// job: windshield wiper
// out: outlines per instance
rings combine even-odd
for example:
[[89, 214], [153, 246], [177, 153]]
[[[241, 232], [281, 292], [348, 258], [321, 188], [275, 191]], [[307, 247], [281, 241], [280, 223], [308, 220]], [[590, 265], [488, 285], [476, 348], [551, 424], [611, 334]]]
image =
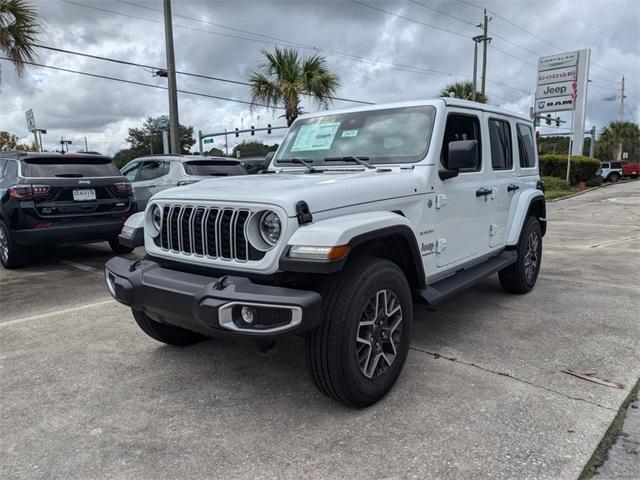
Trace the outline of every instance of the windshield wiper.
[[330, 162], [349, 161], [357, 163], [364, 166], [369, 169], [375, 169], [377, 168], [368, 162], [369, 157], [344, 156], [342, 157], [331, 157], [323, 159], [326, 162]]
[[283, 159], [277, 160], [278, 163], [282, 162], [283, 163], [291, 163], [300, 164], [306, 167], [308, 173], [317, 173], [321, 171], [317, 169], [306, 160], [299, 158], [291, 158], [289, 159]]

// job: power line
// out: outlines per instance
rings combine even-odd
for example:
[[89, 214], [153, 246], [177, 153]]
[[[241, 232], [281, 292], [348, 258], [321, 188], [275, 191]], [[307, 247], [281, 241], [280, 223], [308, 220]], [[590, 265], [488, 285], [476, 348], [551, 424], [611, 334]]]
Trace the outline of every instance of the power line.
[[[25, 62], [23, 63], [34, 66], [51, 69], [68, 73], [72, 73], [91, 77], [105, 79], [125, 83], [159, 89], [166, 90], [169, 88], [163, 86], [125, 79], [104, 75], [97, 74], [70, 69], [33, 62]], [[284, 109], [284, 107], [274, 106], [226, 97], [225, 97], [179, 89], [177, 92], [184, 94], [192, 95], [244, 104], [252, 106], [257, 106], [271, 108]], [[12, 61], [8, 57], [0, 56], [0, 60]]]
[[[155, 66], [142, 64], [106, 57], [95, 55], [64, 49], [42, 45], [36, 45], [36, 47], [53, 51], [80, 56], [109, 62], [155, 70], [164, 70], [164, 68]], [[249, 82], [228, 79], [201, 74], [176, 70], [177, 74], [199, 78], [223, 82], [247, 86], [252, 86]], [[369, 105], [374, 103], [364, 101], [351, 99], [340, 97], [328, 97], [329, 99]], [[303, 94], [307, 96], [312, 94]]]
[[453, 15], [446, 12], [424, 4], [416, 0], [409, 0], [410, 2], [429, 10], [434, 11], [444, 16], [454, 19], [458, 21], [469, 25], [476, 26], [476, 22], [469, 21]]

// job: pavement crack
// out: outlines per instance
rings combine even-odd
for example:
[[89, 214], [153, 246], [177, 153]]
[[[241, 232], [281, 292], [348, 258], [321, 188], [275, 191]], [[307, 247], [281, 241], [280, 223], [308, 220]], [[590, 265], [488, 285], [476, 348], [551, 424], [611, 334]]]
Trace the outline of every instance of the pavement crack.
[[617, 410], [592, 401], [584, 398], [572, 396], [545, 386], [537, 384], [528, 380], [523, 379], [506, 372], [497, 371], [471, 362], [467, 362], [454, 357], [450, 357], [413, 346], [409, 349], [429, 355], [436, 359], [442, 358], [443, 359], [475, 368], [493, 374], [506, 377], [514, 380], [564, 397], [568, 399], [589, 403], [590, 404], [610, 411], [617, 412]]

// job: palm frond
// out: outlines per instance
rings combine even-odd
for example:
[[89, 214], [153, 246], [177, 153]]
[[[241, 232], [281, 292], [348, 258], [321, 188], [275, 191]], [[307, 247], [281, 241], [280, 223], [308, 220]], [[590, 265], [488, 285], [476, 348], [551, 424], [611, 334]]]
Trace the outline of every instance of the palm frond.
[[33, 61], [36, 55], [35, 50], [35, 45], [37, 42], [37, 36], [41, 29], [36, 9], [23, 0], [0, 0], [0, 49], [13, 63], [19, 75], [23, 72], [25, 62]]

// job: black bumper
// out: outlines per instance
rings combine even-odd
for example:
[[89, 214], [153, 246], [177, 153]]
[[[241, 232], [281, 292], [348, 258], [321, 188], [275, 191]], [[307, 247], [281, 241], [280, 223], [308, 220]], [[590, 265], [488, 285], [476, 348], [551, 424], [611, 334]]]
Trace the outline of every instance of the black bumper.
[[25, 246], [44, 246], [57, 245], [69, 243], [85, 243], [101, 241], [117, 238], [125, 221], [119, 219], [96, 222], [75, 223], [55, 225], [51, 228], [16, 230], [12, 231], [12, 238], [17, 244]]
[[[158, 263], [146, 260], [136, 261], [116, 257], [109, 260], [104, 267], [109, 291], [116, 300], [134, 309], [143, 311], [154, 320], [212, 336], [271, 337], [298, 334], [317, 326], [321, 319], [321, 297], [317, 292], [257, 284], [244, 277], [226, 276], [218, 278], [182, 272], [161, 267]], [[245, 305], [255, 313], [255, 321], [250, 325], [241, 318], [240, 309]]]

